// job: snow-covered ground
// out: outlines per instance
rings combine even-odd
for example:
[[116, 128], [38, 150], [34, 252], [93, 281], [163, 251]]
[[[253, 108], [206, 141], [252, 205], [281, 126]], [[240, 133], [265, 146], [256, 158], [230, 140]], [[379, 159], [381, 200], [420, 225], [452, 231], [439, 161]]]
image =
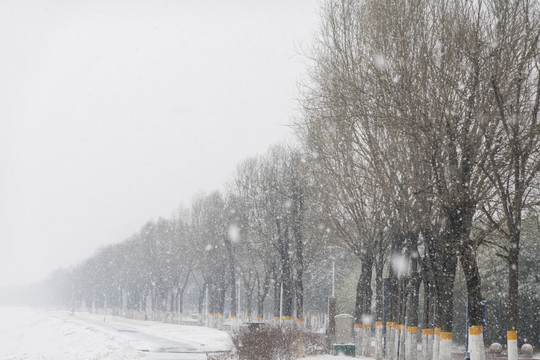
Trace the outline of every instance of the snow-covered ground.
[[206, 359], [206, 352], [226, 351], [232, 348], [232, 343], [228, 334], [224, 332], [202, 327], [183, 326], [147, 321], [133, 320], [117, 317], [80, 313], [70, 316], [67, 311], [51, 311], [23, 308], [0, 308], [0, 360], [32, 359], [83, 360], [98, 359], [102, 360], [125, 359]]
[[[317, 355], [319, 356], [307, 357], [299, 359], [300, 360], [349, 360], [353, 359], [352, 357], [344, 356], [323, 355], [322, 355]], [[372, 359], [374, 358], [360, 357], [356, 357], [354, 359], [374, 360]]]
[[[80, 313], [70, 316], [67, 311], [53, 311], [30, 308], [0, 307], [0, 360], [95, 360], [170, 359], [193, 360], [206, 359], [206, 353], [211, 353], [230, 350], [232, 346], [230, 336], [225, 332], [203, 327], [175, 325], [150, 321], [134, 320], [119, 317]], [[314, 357], [307, 357], [302, 360], [347, 360], [351, 357], [323, 355]]]

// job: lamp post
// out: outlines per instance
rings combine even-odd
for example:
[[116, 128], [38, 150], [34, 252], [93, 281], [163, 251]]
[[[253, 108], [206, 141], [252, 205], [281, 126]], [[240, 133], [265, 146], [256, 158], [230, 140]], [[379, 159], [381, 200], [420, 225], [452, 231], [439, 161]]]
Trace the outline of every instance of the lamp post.
[[342, 249], [338, 246], [337, 246], [331, 245], [333, 246], [328, 246], [326, 247], [330, 250], [330, 254], [329, 259], [332, 260], [331, 279], [332, 277], [332, 289], [331, 296], [332, 298], [335, 297], [335, 260], [336, 258], [334, 254], [334, 249]]

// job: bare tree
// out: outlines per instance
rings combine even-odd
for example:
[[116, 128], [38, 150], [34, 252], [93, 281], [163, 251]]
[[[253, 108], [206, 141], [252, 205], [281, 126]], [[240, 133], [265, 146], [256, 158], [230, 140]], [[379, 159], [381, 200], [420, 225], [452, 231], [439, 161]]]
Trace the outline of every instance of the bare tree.
[[490, 225], [502, 234], [507, 241], [503, 244], [497, 245], [509, 266], [508, 311], [507, 322], [508, 338], [508, 358], [515, 360], [518, 356], [517, 333], [518, 303], [518, 288], [520, 237], [523, 212], [536, 201], [531, 195], [531, 186], [540, 168], [540, 130], [538, 124], [538, 115], [540, 100], [539, 52], [540, 18], [538, 3], [533, 1], [495, 1], [487, 3], [489, 15], [496, 24], [486, 30], [486, 38], [490, 41], [491, 51], [490, 62], [491, 88], [489, 94], [494, 98], [497, 117], [501, 124], [496, 137], [490, 145], [498, 151], [491, 153], [485, 169], [491, 184], [496, 192], [497, 197], [496, 214], [487, 203], [482, 209], [488, 220]]

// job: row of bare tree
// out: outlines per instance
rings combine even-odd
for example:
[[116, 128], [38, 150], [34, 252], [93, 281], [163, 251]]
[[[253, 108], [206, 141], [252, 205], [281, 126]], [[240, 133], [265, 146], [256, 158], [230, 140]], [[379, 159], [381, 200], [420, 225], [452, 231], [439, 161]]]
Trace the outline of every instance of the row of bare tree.
[[[303, 321], [305, 292], [315, 284], [305, 282], [335, 245], [348, 249], [358, 259], [361, 268], [356, 287], [355, 318], [360, 352], [367, 354], [373, 325], [377, 336], [376, 357], [383, 358], [382, 326], [386, 326], [386, 356], [390, 359], [415, 359], [418, 328], [422, 328], [424, 359], [450, 360], [453, 324], [454, 282], [459, 266], [466, 277], [472, 360], [484, 359], [481, 311], [482, 290], [477, 255], [480, 246], [494, 246], [509, 268], [509, 300], [507, 325], [509, 359], [517, 359], [517, 313], [521, 220], [537, 205], [540, 156], [538, 113], [540, 101], [539, 6], [535, 1], [481, 0], [422, 1], [418, 0], [337, 0], [325, 2], [320, 33], [309, 56], [313, 60], [308, 79], [301, 85], [303, 116], [294, 124], [301, 144], [299, 148], [276, 146], [263, 156], [242, 161], [225, 192], [196, 196], [190, 208], [180, 210], [171, 218], [150, 222], [129, 240], [104, 249], [73, 270], [68, 292], [77, 300], [86, 299], [118, 306], [125, 300], [130, 308], [182, 311], [186, 289], [197, 292], [200, 313], [206, 295], [209, 313], [221, 316], [227, 308], [233, 318], [237, 315], [239, 293], [246, 298], [248, 314], [263, 318], [265, 306], [272, 304], [274, 317]], [[384, 320], [383, 295], [387, 294], [388, 308]], [[421, 293], [424, 305], [418, 308]]]
[[323, 209], [313, 196], [317, 193], [309, 189], [314, 184], [308, 177], [305, 157], [297, 150], [284, 146], [274, 146], [263, 156], [247, 159], [238, 166], [236, 174], [224, 191], [197, 195], [189, 208], [180, 208], [169, 219], [161, 218], [156, 221], [150, 221], [131, 237], [123, 242], [103, 248], [83, 263], [66, 273], [58, 272], [53, 282], [66, 303], [79, 304], [83, 301], [100, 308], [112, 307], [148, 311], [183, 312], [186, 297], [196, 297], [199, 314], [207, 310], [212, 316], [221, 317], [227, 312], [233, 318], [237, 317], [238, 295], [243, 297], [248, 318], [261, 319], [269, 310], [264, 307], [273, 306], [273, 316], [288, 320], [304, 321], [304, 273], [315, 266], [327, 253], [320, 248], [326, 246], [330, 230], [320, 220]]
[[[521, 224], [524, 213], [536, 204], [540, 154], [538, 114], [540, 98], [539, 5], [536, 1], [490, 0], [453, 0], [447, 1], [338, 0], [326, 2], [320, 35], [310, 55], [313, 60], [309, 81], [304, 82], [302, 104], [305, 113], [297, 125], [304, 146], [312, 156], [312, 174], [330, 190], [326, 195], [333, 224], [362, 262], [362, 275], [358, 284], [359, 293], [367, 302], [357, 301], [356, 318], [370, 313], [371, 285], [368, 280], [375, 265], [379, 285], [384, 271], [384, 254], [401, 254], [410, 260], [409, 280], [400, 276], [399, 269], [390, 268], [391, 292], [397, 301], [390, 301], [390, 323], [398, 323], [396, 339], [389, 341], [390, 359], [405, 355], [402, 346], [408, 330], [414, 332], [418, 325], [417, 294], [421, 280], [425, 287], [425, 306], [423, 326], [426, 336], [434, 329], [436, 334], [432, 354], [442, 360], [449, 359], [451, 352], [453, 292], [456, 269], [460, 264], [466, 278], [469, 310], [471, 359], [485, 359], [482, 334], [480, 277], [476, 254], [480, 245], [488, 243], [498, 248], [509, 266], [508, 350], [510, 359], [517, 359], [517, 332], [518, 264]], [[409, 306], [406, 314], [403, 298], [398, 298], [408, 292]], [[376, 309], [376, 320], [382, 320], [380, 304]], [[493, 241], [497, 236], [505, 241]]]

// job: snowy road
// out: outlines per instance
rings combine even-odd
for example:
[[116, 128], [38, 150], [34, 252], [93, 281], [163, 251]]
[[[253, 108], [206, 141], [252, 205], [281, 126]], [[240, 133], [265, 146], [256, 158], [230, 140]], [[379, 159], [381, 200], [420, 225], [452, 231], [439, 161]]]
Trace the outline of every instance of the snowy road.
[[229, 335], [224, 332], [202, 327], [184, 326], [147, 321], [133, 320], [118, 317], [78, 313], [70, 317], [66, 311], [47, 311], [35, 309], [15, 308], [0, 308], [0, 360], [45, 359], [98, 359], [102, 360], [123, 359], [164, 359], [195, 360], [206, 359], [206, 353], [226, 351], [232, 347]]
[[77, 313], [76, 317], [78, 321], [91, 324], [97, 327], [101, 327], [117, 332], [139, 344], [137, 350], [144, 353], [147, 359], [175, 359], [190, 360], [207, 359], [205, 354], [226, 351], [232, 347], [227, 333], [211, 329], [198, 327], [173, 325], [149, 321], [132, 320], [119, 317], [96, 315], [85, 313]]
[[[79, 321], [90, 324], [120, 333], [127, 338], [133, 340], [137, 345], [137, 351], [144, 353], [146, 359], [171, 359], [192, 360], [207, 359], [206, 354], [229, 350], [228, 337], [222, 332], [205, 328], [172, 325], [160, 323], [152, 322], [132, 320], [118, 317], [94, 315], [86, 313], [80, 313], [75, 316]], [[221, 338], [216, 340], [216, 335]]]

